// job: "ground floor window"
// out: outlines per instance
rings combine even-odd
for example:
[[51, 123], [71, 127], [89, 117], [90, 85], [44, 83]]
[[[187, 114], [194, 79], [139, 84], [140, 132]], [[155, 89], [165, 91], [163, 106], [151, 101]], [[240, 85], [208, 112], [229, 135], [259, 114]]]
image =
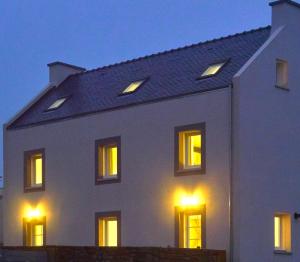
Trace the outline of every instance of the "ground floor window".
[[176, 242], [176, 246], [182, 248], [205, 248], [205, 207], [203, 204], [202, 206], [193, 208], [186, 208], [182, 209], [180, 208], [176, 208], [175, 217], [176, 230], [175, 236]]
[[42, 219], [36, 219], [30, 220], [24, 219], [24, 245], [33, 247], [34, 246], [44, 246], [46, 242], [46, 222], [45, 218], [40, 218]]
[[291, 217], [289, 214], [279, 213], [274, 215], [274, 250], [277, 251], [291, 252]]
[[97, 246], [108, 247], [113, 247], [120, 246], [121, 242], [121, 215], [120, 211], [115, 211], [113, 212], [106, 212], [96, 213], [96, 244]]

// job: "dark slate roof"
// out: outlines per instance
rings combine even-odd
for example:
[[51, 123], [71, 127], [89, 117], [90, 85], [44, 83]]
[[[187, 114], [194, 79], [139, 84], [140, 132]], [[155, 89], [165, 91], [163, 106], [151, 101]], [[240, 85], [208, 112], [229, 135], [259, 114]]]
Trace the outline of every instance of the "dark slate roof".
[[[64, 119], [71, 118], [97, 112], [165, 99], [227, 87], [231, 84], [234, 75], [258, 49], [266, 41], [270, 34], [270, 26], [250, 31], [168, 51], [88, 71], [70, 76], [57, 87], [50, 90], [10, 125], [9, 128], [19, 128]], [[209, 65], [225, 60], [229, 61], [218, 74], [209, 78], [196, 80]], [[150, 78], [135, 92], [128, 95], [119, 95], [132, 81]], [[44, 112], [57, 98], [70, 97], [59, 109], [48, 112]]]

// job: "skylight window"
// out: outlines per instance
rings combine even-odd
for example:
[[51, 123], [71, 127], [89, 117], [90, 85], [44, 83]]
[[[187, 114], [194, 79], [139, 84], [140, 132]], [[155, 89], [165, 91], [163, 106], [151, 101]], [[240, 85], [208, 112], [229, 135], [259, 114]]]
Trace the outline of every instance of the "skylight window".
[[136, 81], [131, 83], [122, 93], [123, 94], [129, 94], [134, 92], [143, 84], [145, 80], [139, 80], [141, 81]]
[[47, 110], [54, 110], [60, 107], [67, 99], [68, 98], [59, 98], [61, 99], [57, 99], [52, 105], [51, 104]]
[[212, 76], [218, 73], [220, 70], [225, 64], [225, 62], [221, 62], [223, 63], [219, 63], [211, 65], [202, 73], [201, 78], [203, 77], [207, 77]]

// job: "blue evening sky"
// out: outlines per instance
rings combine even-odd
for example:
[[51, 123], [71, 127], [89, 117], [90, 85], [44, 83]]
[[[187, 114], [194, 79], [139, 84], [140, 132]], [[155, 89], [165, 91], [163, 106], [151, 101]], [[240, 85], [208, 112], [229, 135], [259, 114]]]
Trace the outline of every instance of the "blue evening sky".
[[[269, 25], [271, 12], [267, 0], [85, 0], [25, 0], [0, 0], [0, 124], [5, 123], [40, 91], [48, 82], [48, 72], [47, 63], [58, 60], [90, 69], [117, 62], [218, 37], [264, 26]], [[2, 139], [0, 139], [0, 175], [3, 174], [3, 166]]]

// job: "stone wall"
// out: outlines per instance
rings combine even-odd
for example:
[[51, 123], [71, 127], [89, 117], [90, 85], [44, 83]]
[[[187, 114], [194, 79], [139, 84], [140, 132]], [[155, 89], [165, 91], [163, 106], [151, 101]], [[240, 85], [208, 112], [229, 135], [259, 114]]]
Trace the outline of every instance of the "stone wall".
[[29, 248], [15, 248], [4, 247], [2, 250], [2, 261], [7, 262], [21, 261], [34, 262], [69, 262], [67, 261], [78, 262], [94, 261], [105, 262], [170, 262], [168, 261], [181, 262], [226, 262], [226, 256], [225, 251], [206, 250], [194, 249], [161, 248], [141, 247], [137, 248], [133, 247], [107, 248], [85, 247], [61, 247]]

